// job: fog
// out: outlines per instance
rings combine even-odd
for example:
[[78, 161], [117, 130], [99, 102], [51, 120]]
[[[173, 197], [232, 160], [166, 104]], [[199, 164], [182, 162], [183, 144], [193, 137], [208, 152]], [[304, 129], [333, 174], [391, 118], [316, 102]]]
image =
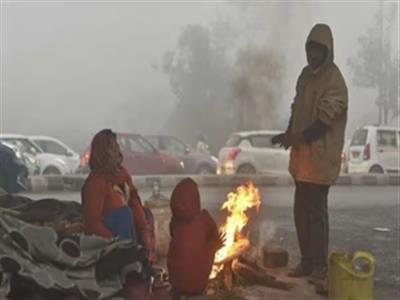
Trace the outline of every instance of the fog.
[[[268, 116], [269, 122], [260, 123], [262, 127], [270, 126], [280, 130], [285, 127], [297, 77], [306, 63], [304, 45], [308, 32], [315, 23], [323, 22], [329, 24], [333, 31], [335, 44], [335, 61], [343, 73], [349, 88], [350, 101], [348, 135], [357, 126], [377, 121], [376, 90], [357, 87], [353, 84], [353, 73], [346, 60], [355, 55], [359, 37], [372, 25], [374, 14], [379, 10], [379, 1], [294, 3], [286, 2], [242, 2], [232, 1], [220, 2], [206, 1], [186, 2], [158, 1], [154, 2], [122, 1], [78, 1], [64, 2], [28, 1], [18, 2], [8, 1], [2, 3], [1, 20], [1, 129], [1, 133], [39, 134], [55, 136], [79, 151], [86, 147], [94, 133], [103, 128], [111, 128], [117, 131], [144, 133], [171, 132], [192, 143], [202, 128], [201, 120], [192, 129], [189, 125], [190, 120], [185, 119], [177, 108], [181, 102], [171, 88], [170, 74], [161, 71], [162, 59], [167, 51], [176, 51], [183, 30], [187, 25], [196, 24], [211, 30], [216, 22], [228, 23], [232, 33], [226, 53], [226, 78], [227, 83], [223, 96], [227, 99], [236, 95], [231, 83], [238, 55], [245, 47], [268, 52], [279, 61], [281, 76], [274, 86], [268, 101], [274, 101], [274, 113]], [[214, 135], [214, 145], [222, 144], [229, 133], [235, 130], [234, 104], [226, 107], [227, 119], [221, 116], [221, 135]], [[398, 52], [398, 4], [395, 11], [395, 22], [391, 25], [389, 33], [393, 49]], [[219, 128], [213, 124], [213, 129], [204, 125], [205, 134], [210, 135]], [[394, 10], [390, 3], [385, 2], [384, 10]], [[253, 74], [252, 80], [257, 86], [257, 76]], [[257, 92], [257, 97], [263, 94], [262, 89]], [[223, 110], [226, 102], [219, 102]], [[214, 101], [211, 96], [209, 107]], [[202, 117], [203, 122], [207, 124], [207, 119]]]

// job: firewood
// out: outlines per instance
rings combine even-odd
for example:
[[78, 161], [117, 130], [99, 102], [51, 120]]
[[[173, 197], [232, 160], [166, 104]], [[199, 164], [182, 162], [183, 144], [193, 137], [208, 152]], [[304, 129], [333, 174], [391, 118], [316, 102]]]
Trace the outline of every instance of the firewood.
[[268, 277], [273, 280], [277, 278], [276, 277], [272, 275], [268, 274], [268, 271], [262, 267], [259, 266], [256, 262], [249, 259], [243, 256], [240, 256], [238, 260], [241, 263], [246, 265], [250, 267], [256, 271], [262, 274], [266, 277]]
[[262, 272], [258, 271], [247, 265], [238, 261], [234, 264], [233, 269], [234, 274], [246, 280], [250, 284], [254, 284], [261, 285], [282, 290], [289, 290], [295, 285], [291, 283], [278, 280], [272, 276], [265, 274]]

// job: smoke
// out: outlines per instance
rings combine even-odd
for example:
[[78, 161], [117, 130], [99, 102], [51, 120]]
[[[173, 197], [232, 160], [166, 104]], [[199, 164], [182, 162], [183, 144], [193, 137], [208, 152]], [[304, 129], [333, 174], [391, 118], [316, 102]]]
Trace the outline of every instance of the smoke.
[[264, 221], [258, 222], [257, 223], [252, 225], [251, 236], [251, 240], [252, 244], [261, 249], [263, 247], [269, 245], [274, 242], [274, 240], [276, 233], [277, 227], [274, 221], [268, 220]]

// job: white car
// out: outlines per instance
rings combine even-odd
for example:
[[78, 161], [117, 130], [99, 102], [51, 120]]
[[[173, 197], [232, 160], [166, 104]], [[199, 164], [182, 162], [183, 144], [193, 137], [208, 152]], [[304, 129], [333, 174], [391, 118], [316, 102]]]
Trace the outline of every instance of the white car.
[[372, 126], [363, 126], [354, 132], [349, 148], [349, 156], [348, 167], [349, 173], [384, 173], [399, 172], [400, 170], [399, 164], [400, 150], [400, 129], [394, 127]]
[[80, 155], [73, 150], [68, 146], [59, 140], [55, 138], [47, 136], [30, 136], [29, 138], [37, 145], [42, 149], [44, 153], [51, 154], [58, 157], [58, 158], [62, 159], [66, 162], [69, 169], [69, 173], [75, 173], [79, 167], [80, 161]]
[[245, 131], [234, 133], [227, 142], [225, 146], [219, 151], [219, 160], [220, 164], [218, 173], [230, 175], [231, 174], [250, 174], [272, 172], [288, 173], [289, 155], [289, 151], [287, 151], [277, 145], [272, 145], [271, 138], [275, 135], [281, 133], [280, 131], [264, 130], [259, 131]]
[[47, 175], [62, 175], [72, 173], [66, 162], [61, 158], [57, 156], [52, 154], [44, 153], [42, 149], [26, 136], [22, 135], [14, 134], [0, 134], [0, 140], [10, 143], [18, 147], [20, 151], [28, 154], [34, 156], [38, 163], [40, 168], [40, 174]]

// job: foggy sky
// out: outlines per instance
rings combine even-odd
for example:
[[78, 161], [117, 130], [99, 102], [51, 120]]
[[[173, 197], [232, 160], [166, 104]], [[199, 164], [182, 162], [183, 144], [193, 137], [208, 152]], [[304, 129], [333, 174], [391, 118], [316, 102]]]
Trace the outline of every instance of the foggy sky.
[[[377, 1], [360, 2], [296, 3], [295, 8], [287, 9], [275, 3], [252, 3], [241, 6], [238, 2], [173, 2], [169, 1], [147, 2], [59, 2], [55, 3], [28, 1], [16, 3], [10, 1], [3, 4], [1, 18], [2, 46], [1, 50], [2, 74], [1, 133], [42, 134], [58, 137], [80, 152], [85, 147], [94, 133], [103, 128], [112, 128], [119, 131], [146, 133], [156, 132], [162, 128], [177, 102], [170, 89], [167, 76], [151, 67], [166, 51], [175, 49], [182, 26], [190, 23], [207, 25], [220, 17], [234, 24], [251, 23], [263, 29], [257, 36], [244, 36], [248, 40], [255, 39], [259, 42], [269, 43], [286, 56], [287, 72], [283, 94], [287, 95], [289, 104], [294, 94], [295, 81], [306, 61], [304, 47], [306, 36], [313, 25], [319, 21], [331, 25], [335, 42], [335, 60], [341, 69], [349, 86], [350, 104], [349, 129], [361, 123], [377, 119], [377, 110], [374, 105], [376, 94], [372, 91], [353, 87], [351, 70], [346, 64], [348, 57], [354, 55], [357, 45], [357, 38], [371, 26], [373, 14], [380, 8]], [[396, 23], [394, 32], [394, 44], [398, 50], [398, 23]], [[281, 114], [284, 119], [289, 112], [283, 109]]]

